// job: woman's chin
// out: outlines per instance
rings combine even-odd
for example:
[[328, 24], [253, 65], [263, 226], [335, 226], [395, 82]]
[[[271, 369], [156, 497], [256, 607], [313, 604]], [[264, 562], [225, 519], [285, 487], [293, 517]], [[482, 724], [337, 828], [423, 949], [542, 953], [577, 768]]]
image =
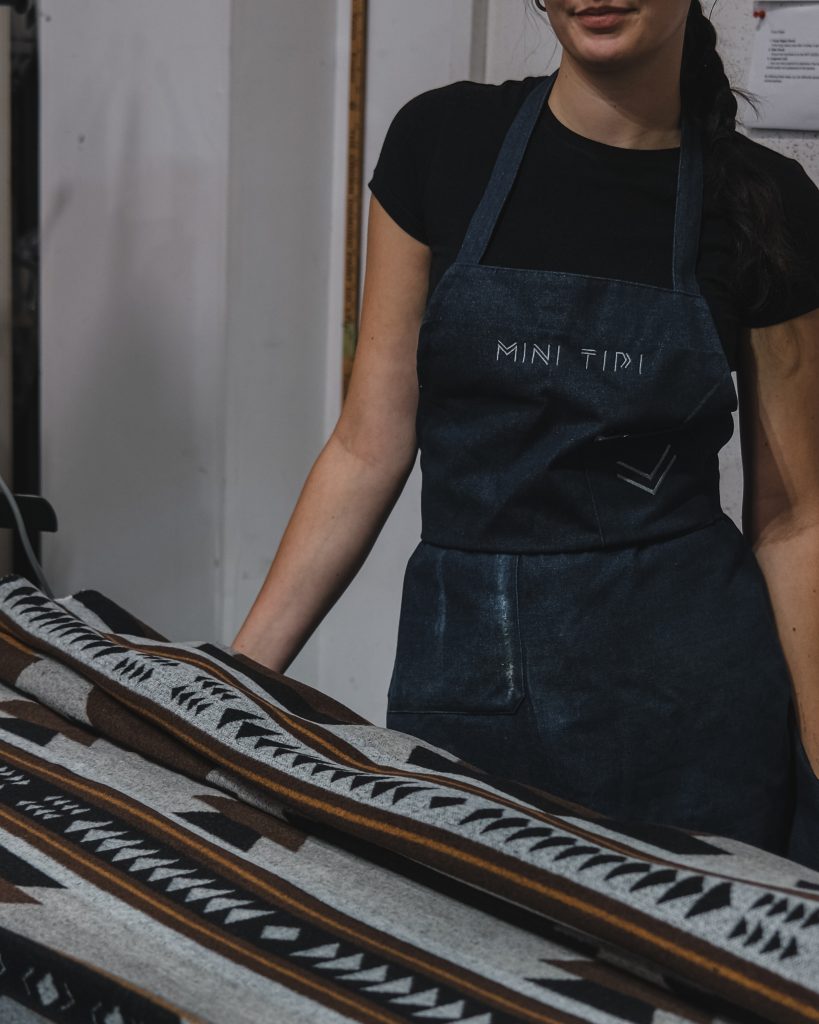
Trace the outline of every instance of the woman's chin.
[[590, 44], [577, 47], [572, 54], [573, 59], [578, 63], [600, 71], [621, 69], [629, 66], [639, 61], [639, 54], [635, 53], [633, 46], [625, 45], [622, 40], [613, 39], [609, 40], [599, 39]]
[[581, 57], [575, 62], [588, 70], [600, 74], [604, 74], [609, 73], [613, 74], [620, 72], [629, 67], [633, 63], [626, 57], [617, 57], [593, 55], [588, 57]]

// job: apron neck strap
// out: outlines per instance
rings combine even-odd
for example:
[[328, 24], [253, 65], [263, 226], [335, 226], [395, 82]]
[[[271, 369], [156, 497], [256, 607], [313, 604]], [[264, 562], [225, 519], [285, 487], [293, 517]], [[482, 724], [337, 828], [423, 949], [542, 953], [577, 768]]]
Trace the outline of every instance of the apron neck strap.
[[695, 272], [699, 248], [703, 201], [703, 162], [701, 136], [698, 125], [689, 117], [684, 114], [681, 119], [681, 138], [676, 199], [672, 265], [674, 290], [699, 295], [700, 291]]
[[[482, 259], [518, 173], [529, 141], [557, 75], [557, 70], [540, 82], [524, 100], [506, 134], [481, 200], [473, 214], [456, 259], [457, 263], [478, 264]], [[695, 275], [702, 211], [702, 153], [700, 136], [695, 123], [684, 114], [681, 120], [681, 136], [676, 195], [672, 266], [673, 290], [699, 295], [700, 291]]]
[[508, 129], [481, 200], [473, 214], [455, 262], [478, 263], [482, 259], [502, 209], [507, 199], [522, 162], [525, 150], [556, 76], [556, 71], [537, 85], [525, 99]]

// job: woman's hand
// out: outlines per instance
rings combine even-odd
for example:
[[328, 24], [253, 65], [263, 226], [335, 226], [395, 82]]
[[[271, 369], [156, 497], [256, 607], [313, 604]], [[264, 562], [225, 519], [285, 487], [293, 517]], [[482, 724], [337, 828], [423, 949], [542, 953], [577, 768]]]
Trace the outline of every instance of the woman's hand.
[[416, 360], [418, 332], [426, 301], [431, 250], [398, 227], [374, 197], [370, 200], [367, 255], [359, 333], [347, 397], [337, 424], [308, 475], [261, 590], [232, 647], [277, 671], [284, 671], [362, 565], [406, 481], [417, 455], [415, 424], [418, 395]]
[[815, 773], [819, 776], [819, 308], [806, 314], [773, 326], [752, 329], [747, 343], [741, 349], [738, 373], [744, 477], [743, 528], [754, 548], [772, 600], [778, 631], [794, 685], [794, 700], [801, 737]]

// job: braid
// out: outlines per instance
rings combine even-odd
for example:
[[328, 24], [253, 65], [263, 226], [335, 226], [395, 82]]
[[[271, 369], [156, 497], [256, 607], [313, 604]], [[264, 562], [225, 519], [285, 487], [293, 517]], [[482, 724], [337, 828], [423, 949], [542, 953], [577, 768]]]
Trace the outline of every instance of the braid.
[[757, 312], [774, 290], [786, 290], [791, 276], [798, 270], [797, 255], [787, 234], [780, 193], [775, 183], [763, 169], [749, 160], [736, 132], [737, 94], [752, 103], [749, 93], [731, 87], [717, 48], [717, 36], [713, 25], [703, 12], [700, 0], [691, 0], [686, 26], [680, 80], [681, 100], [684, 110], [698, 122], [702, 133], [707, 181], [717, 204], [725, 213], [732, 227], [734, 246], [733, 286], [748, 303], [750, 311]]

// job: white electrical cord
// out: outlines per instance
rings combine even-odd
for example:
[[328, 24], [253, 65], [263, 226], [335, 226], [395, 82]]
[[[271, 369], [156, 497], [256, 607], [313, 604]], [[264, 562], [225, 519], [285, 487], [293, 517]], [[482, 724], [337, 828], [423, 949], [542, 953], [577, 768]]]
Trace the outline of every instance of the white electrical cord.
[[0, 474], [0, 491], [5, 497], [11, 509], [17, 528], [18, 534], [26, 555], [31, 565], [39, 582], [40, 587], [47, 596], [54, 599], [54, 595], [46, 580], [41, 566], [33, 551], [25, 524], [16, 501], [13, 495]]

